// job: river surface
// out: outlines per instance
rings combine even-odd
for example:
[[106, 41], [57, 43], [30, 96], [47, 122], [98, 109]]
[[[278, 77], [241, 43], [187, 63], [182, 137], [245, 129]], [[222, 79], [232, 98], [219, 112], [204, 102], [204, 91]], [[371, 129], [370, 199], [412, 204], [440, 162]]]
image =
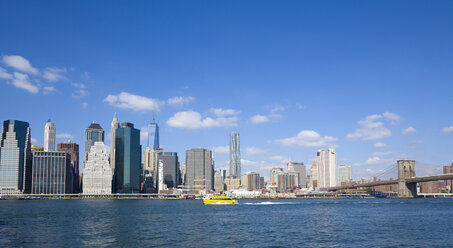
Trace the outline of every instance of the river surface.
[[299, 199], [277, 200], [239, 200], [240, 205], [230, 206], [204, 206], [200, 200], [96, 200], [0, 200], [0, 247], [453, 247], [453, 199]]

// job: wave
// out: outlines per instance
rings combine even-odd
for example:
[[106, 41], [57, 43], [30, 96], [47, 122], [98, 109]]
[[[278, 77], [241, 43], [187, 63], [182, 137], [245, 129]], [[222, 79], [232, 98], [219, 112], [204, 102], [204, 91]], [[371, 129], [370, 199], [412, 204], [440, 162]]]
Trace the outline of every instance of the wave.
[[267, 202], [261, 202], [253, 203], [247, 202], [248, 203], [243, 203], [241, 204], [248, 205], [282, 205], [295, 204], [299, 204], [296, 202], [275, 202], [265, 201]]

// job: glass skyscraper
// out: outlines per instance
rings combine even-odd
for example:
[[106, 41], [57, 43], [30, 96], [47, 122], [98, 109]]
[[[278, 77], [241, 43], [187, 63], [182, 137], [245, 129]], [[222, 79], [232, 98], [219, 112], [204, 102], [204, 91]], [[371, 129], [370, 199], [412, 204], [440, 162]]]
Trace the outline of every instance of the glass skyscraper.
[[31, 187], [31, 172], [32, 168], [31, 137], [29, 124], [30, 123], [16, 120], [7, 120], [3, 122], [0, 140], [0, 193], [6, 194], [10, 193], [14, 194], [21, 193], [30, 193]]
[[230, 135], [230, 157], [229, 161], [230, 165], [230, 176], [235, 176], [233, 177], [240, 178], [241, 176], [241, 166], [240, 145], [240, 134], [238, 133], [232, 132]]
[[100, 125], [96, 123], [93, 122], [86, 130], [85, 133], [86, 133], [85, 142], [85, 162], [87, 159], [87, 157], [91, 147], [92, 146], [96, 143], [94, 142], [104, 142], [104, 131]]
[[114, 184], [115, 193], [140, 193], [141, 156], [140, 135], [140, 130], [136, 129], [132, 123], [123, 122], [120, 128], [116, 128], [115, 141], [115, 161]]
[[149, 147], [151, 149], [155, 149], [159, 148], [159, 128], [157, 123], [153, 121], [153, 122], [148, 125], [148, 136], [147, 147]]

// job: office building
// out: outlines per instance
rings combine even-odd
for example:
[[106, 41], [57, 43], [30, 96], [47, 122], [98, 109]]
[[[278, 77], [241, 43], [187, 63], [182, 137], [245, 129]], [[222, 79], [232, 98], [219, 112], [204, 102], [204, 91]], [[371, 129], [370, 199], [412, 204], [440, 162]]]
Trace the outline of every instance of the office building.
[[115, 168], [115, 151], [116, 133], [116, 129], [119, 128], [119, 122], [116, 114], [115, 112], [113, 119], [111, 123], [110, 145], [110, 166], [112, 170], [112, 174], [114, 172]]
[[225, 191], [225, 185], [224, 180], [222, 176], [222, 172], [220, 171], [215, 171], [214, 176], [214, 188], [216, 193], [220, 193], [224, 191]]
[[296, 187], [296, 183], [295, 180], [296, 176], [294, 174], [288, 173], [282, 173], [277, 175], [277, 190], [280, 191], [280, 192], [294, 189]]
[[100, 125], [94, 122], [86, 129], [85, 134], [85, 152], [84, 161], [86, 161], [89, 152], [91, 147], [92, 146], [97, 142], [104, 142], [104, 131]]
[[247, 178], [247, 185], [246, 187], [248, 191], [255, 191], [263, 188], [265, 186], [261, 184], [261, 178], [264, 180], [265, 179], [261, 177], [260, 178], [260, 174], [253, 172], [251, 172], [246, 174]]
[[103, 142], [95, 142], [95, 145], [91, 147], [85, 166], [84, 170], [83, 183], [83, 193], [93, 195], [106, 195], [112, 193], [112, 171], [109, 162], [109, 154], [107, 154], [105, 146]]
[[296, 173], [296, 186], [298, 186], [302, 188], [306, 188], [307, 186], [306, 168], [303, 162], [297, 162], [289, 161], [287, 164], [287, 172]]
[[151, 148], [149, 149], [155, 149], [153, 150], [160, 148], [159, 145], [159, 128], [158, 124], [154, 121], [154, 116], [153, 118], [153, 122], [148, 125], [148, 134], [147, 147]]
[[331, 148], [327, 150], [318, 150], [317, 154], [318, 178], [318, 188], [325, 188], [332, 187], [337, 185], [336, 164], [336, 154], [335, 149]]
[[271, 185], [276, 186], [277, 184], [277, 178], [279, 174], [283, 174], [283, 168], [278, 167], [276, 168], [272, 168], [270, 173], [271, 181]]
[[230, 176], [235, 176], [236, 178], [240, 178], [241, 176], [241, 166], [240, 145], [240, 134], [234, 132], [230, 134], [230, 149], [229, 153], [230, 157], [229, 156], [230, 172]]
[[132, 123], [125, 122], [116, 130], [115, 139], [115, 160], [114, 183], [115, 193], [140, 193], [141, 157], [140, 134], [140, 130], [136, 129]]
[[202, 148], [194, 148], [186, 151], [186, 179], [185, 184], [186, 188], [193, 192], [198, 192], [203, 191], [207, 192], [213, 190], [214, 190], [214, 163], [212, 153], [212, 151]]
[[70, 162], [72, 169], [74, 173], [74, 188], [73, 192], [78, 194], [81, 190], [80, 183], [79, 162], [79, 144], [75, 143], [69, 141], [67, 142], [62, 142], [57, 144], [57, 151], [60, 152], [65, 152], [69, 154], [70, 156]]
[[176, 188], [181, 183], [180, 178], [180, 166], [177, 153], [175, 152], [162, 152], [158, 154], [158, 161], [162, 162], [162, 165], [163, 169], [162, 173], [163, 179], [162, 177], [163, 184], [165, 184], [167, 188], [167, 189]]
[[227, 191], [238, 189], [240, 188], [241, 181], [240, 179], [233, 176], [229, 176], [223, 181], [225, 182], [225, 186]]
[[16, 120], [7, 120], [3, 122], [0, 139], [0, 194], [9, 194], [30, 193], [31, 189], [32, 154], [31, 151], [31, 137], [29, 124], [30, 123]]
[[65, 152], [56, 152], [37, 151], [33, 152], [32, 173], [32, 194], [69, 194], [73, 193], [74, 181], [74, 174], [69, 154]]
[[352, 166], [350, 165], [340, 165], [338, 168], [338, 182], [339, 186], [342, 182], [349, 182], [353, 181], [352, 172]]
[[154, 179], [152, 183], [153, 187], [157, 189], [158, 185], [157, 186], [158, 178], [158, 155], [163, 152], [163, 149], [159, 148], [155, 149], [151, 149], [147, 147], [144, 152], [143, 173], [144, 177], [149, 179], [153, 178]]
[[313, 163], [310, 168], [310, 187], [314, 189], [316, 189], [318, 186], [318, 167], [315, 161], [313, 161]]
[[55, 142], [56, 130], [54, 124], [49, 119], [46, 124], [45, 126], [44, 137], [44, 151], [55, 151]]

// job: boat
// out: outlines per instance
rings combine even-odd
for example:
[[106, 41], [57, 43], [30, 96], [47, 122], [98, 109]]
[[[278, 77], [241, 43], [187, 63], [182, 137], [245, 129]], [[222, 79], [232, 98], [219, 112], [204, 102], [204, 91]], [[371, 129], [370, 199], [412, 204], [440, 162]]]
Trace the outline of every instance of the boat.
[[231, 205], [238, 204], [238, 202], [232, 198], [231, 197], [218, 194], [214, 194], [216, 195], [210, 196], [207, 198], [203, 199], [203, 203], [206, 205]]

